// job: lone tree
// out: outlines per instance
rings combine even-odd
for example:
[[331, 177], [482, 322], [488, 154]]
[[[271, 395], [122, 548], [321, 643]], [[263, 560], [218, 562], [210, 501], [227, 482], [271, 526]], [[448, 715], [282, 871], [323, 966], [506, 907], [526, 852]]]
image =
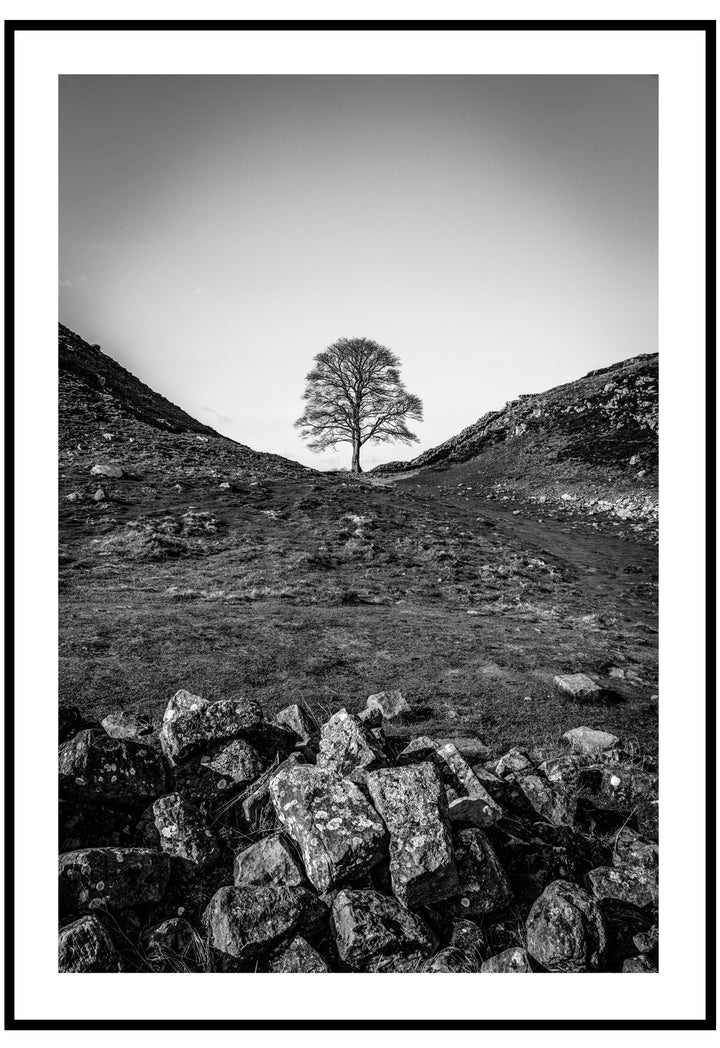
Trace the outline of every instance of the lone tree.
[[314, 357], [315, 365], [305, 378], [307, 383], [303, 398], [307, 403], [303, 414], [295, 423], [311, 450], [319, 452], [345, 441], [352, 444], [352, 473], [360, 473], [360, 449], [368, 442], [384, 442], [396, 440], [406, 444], [419, 440], [407, 427], [406, 420], [422, 420], [422, 402], [418, 397], [407, 392], [400, 377], [400, 359], [387, 348], [370, 339], [364, 338], [342, 338]]

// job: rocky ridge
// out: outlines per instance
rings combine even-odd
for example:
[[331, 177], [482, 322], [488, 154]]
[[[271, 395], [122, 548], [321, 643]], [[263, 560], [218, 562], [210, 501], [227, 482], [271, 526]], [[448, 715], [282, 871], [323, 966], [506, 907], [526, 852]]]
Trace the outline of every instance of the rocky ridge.
[[[60, 971], [389, 972], [648, 972], [657, 970], [657, 778], [653, 760], [641, 761], [633, 747], [613, 734], [586, 727], [571, 729], [551, 747], [491, 754], [480, 739], [387, 736], [384, 726], [409, 714], [399, 692], [374, 694], [357, 717], [341, 708], [320, 726], [303, 706], [292, 704], [268, 722], [251, 698], [223, 699], [211, 703], [184, 690], [172, 697], [160, 724], [154, 727], [115, 710], [100, 726], [66, 710], [60, 729]], [[574, 676], [555, 680], [559, 693], [588, 686]]]

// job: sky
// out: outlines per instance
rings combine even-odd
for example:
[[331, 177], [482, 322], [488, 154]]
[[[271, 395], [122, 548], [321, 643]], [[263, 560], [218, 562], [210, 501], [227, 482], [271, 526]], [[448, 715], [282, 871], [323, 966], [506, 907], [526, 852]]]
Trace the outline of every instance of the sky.
[[319, 455], [309, 451], [292, 425], [303, 409], [304, 379], [314, 356], [340, 337], [367, 336], [399, 355], [405, 386], [424, 400], [424, 422], [411, 425], [420, 443], [365, 446], [363, 466], [404, 458], [436, 445], [517, 395], [542, 391], [633, 355], [657, 351], [657, 77], [646, 76], [93, 76], [60, 77], [59, 143], [60, 203], [59, 320], [202, 422], [257, 450], [274, 452], [323, 470], [350, 466], [349, 444]]

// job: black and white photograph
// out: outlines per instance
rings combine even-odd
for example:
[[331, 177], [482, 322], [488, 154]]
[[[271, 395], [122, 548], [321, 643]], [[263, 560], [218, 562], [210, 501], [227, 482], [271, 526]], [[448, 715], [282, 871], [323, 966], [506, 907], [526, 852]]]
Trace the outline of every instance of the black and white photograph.
[[[658, 483], [671, 444], [659, 441], [661, 393], [684, 349], [659, 336], [659, 84], [656, 73], [414, 72], [226, 72], [72, 72], [57, 76], [57, 453], [58, 457], [57, 706], [40, 714], [57, 720], [57, 974], [66, 976], [123, 975], [236, 975], [245, 997], [267, 975], [603, 975], [660, 977], [671, 950], [661, 932], [679, 916], [660, 896], [665, 859], [679, 844], [659, 831], [666, 795], [693, 755], [659, 743], [666, 700], [703, 709], [703, 693], [666, 695], [659, 676], [659, 564], [665, 547]], [[477, 996], [492, 996], [504, 981], [479, 981]], [[417, 993], [454, 982], [414, 981]], [[533, 980], [505, 990], [520, 1000]]]

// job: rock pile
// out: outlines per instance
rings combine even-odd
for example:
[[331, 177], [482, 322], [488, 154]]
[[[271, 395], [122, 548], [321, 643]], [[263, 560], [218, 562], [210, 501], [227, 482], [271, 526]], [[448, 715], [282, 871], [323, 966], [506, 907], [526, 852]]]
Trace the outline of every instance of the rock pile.
[[303, 706], [288, 706], [269, 723], [253, 700], [208, 701], [181, 690], [170, 700], [159, 730], [150, 730], [145, 719], [115, 712], [103, 719], [104, 730], [66, 713], [60, 752], [59, 971], [474, 972], [657, 971], [657, 776], [626, 752], [617, 736], [582, 726], [569, 731], [553, 753], [518, 750], [492, 756], [480, 740], [386, 737], [382, 724], [400, 714], [398, 692], [373, 696], [359, 717], [342, 708], [320, 726]]

